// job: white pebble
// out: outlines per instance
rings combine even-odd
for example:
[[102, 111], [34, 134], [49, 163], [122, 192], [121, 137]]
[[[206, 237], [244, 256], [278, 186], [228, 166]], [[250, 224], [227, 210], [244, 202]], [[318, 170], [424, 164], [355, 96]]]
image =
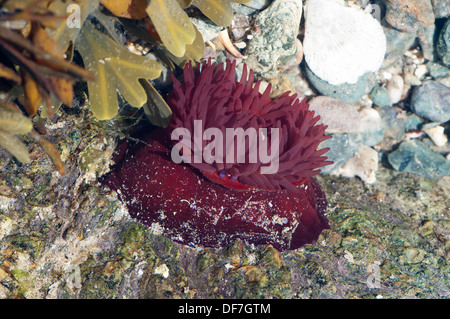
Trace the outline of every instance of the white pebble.
[[368, 184], [372, 184], [376, 182], [376, 172], [378, 168], [378, 155], [377, 151], [366, 145], [362, 145], [361, 150], [357, 153], [349, 160], [343, 165], [332, 172], [331, 174], [341, 176], [348, 177], [352, 177], [359, 176], [364, 182]]
[[364, 73], [377, 71], [383, 62], [386, 50], [386, 40], [381, 24], [368, 13], [356, 8], [346, 7], [343, 0], [308, 0], [305, 7], [305, 35], [303, 44], [305, 60], [312, 72], [322, 79], [333, 85], [339, 85], [345, 83], [355, 83]]
[[448, 139], [444, 132], [444, 130], [445, 130], [443, 126], [437, 126], [433, 127], [424, 129], [425, 132], [430, 138], [436, 146], [441, 147], [445, 145], [448, 141]]

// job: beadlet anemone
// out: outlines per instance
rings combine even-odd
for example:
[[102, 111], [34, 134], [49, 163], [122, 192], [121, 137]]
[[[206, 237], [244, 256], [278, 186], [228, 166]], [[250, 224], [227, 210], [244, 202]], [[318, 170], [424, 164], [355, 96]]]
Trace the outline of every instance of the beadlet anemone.
[[[317, 169], [331, 163], [323, 154], [329, 149], [318, 149], [318, 145], [329, 136], [324, 135], [326, 125], [316, 124], [319, 119], [305, 102], [287, 92], [275, 100], [269, 98], [270, 86], [261, 94], [259, 90], [261, 81], [254, 82], [254, 74], [244, 66], [240, 81], [235, 80], [235, 62], [217, 65], [205, 60], [194, 69], [189, 62], [184, 69], [183, 83], [173, 77], [173, 90], [166, 99], [173, 113], [171, 123], [167, 129], [158, 128], [141, 138], [142, 142], [123, 141], [118, 149], [115, 164], [101, 181], [118, 193], [120, 198], [127, 206], [131, 216], [177, 242], [196, 246], [213, 247], [224, 247], [238, 238], [253, 245], [269, 244], [281, 251], [295, 249], [307, 243], [315, 243], [322, 230], [330, 227], [324, 215], [327, 204], [324, 192], [314, 177], [321, 171]], [[277, 171], [263, 174], [263, 168], [268, 166], [267, 162], [254, 156], [255, 149], [248, 132], [255, 132], [264, 145], [276, 163]], [[234, 129], [235, 134], [232, 139], [217, 140], [219, 135], [211, 136], [204, 134], [212, 127], [226, 135], [227, 129]], [[195, 153], [213, 155], [215, 161], [195, 160]], [[181, 127], [193, 135], [180, 137], [176, 132]], [[199, 124], [203, 135], [193, 134]], [[184, 159], [181, 163], [173, 160], [175, 154]], [[274, 154], [274, 143], [277, 147], [276, 158]], [[211, 149], [213, 139], [215, 148]], [[231, 151], [233, 155], [227, 158]]]

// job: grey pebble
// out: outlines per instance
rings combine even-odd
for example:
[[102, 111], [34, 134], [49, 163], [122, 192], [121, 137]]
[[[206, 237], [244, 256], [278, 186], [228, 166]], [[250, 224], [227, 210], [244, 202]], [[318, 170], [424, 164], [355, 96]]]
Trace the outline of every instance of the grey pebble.
[[402, 57], [405, 52], [412, 47], [415, 42], [416, 36], [416, 32], [404, 32], [396, 29], [388, 25], [384, 19], [382, 22], [383, 29], [386, 37], [386, 51], [385, 58], [383, 62], [383, 67], [385, 68], [390, 66], [401, 57]]
[[405, 133], [405, 120], [403, 117], [399, 116], [399, 112], [395, 108], [391, 107], [379, 107], [375, 109], [379, 112], [381, 117], [383, 126], [383, 130], [385, 138], [389, 138], [398, 141], [403, 140]]
[[385, 0], [386, 6], [386, 19], [391, 26], [403, 31], [412, 32], [417, 30], [422, 27], [426, 27], [431, 25], [435, 22], [435, 18], [432, 5], [430, 0]]
[[446, 0], [431, 0], [433, 7], [434, 14], [436, 19], [441, 18], [445, 18], [449, 16], [450, 16], [450, 1]]
[[437, 53], [439, 56], [444, 65], [450, 67], [450, 18], [448, 18], [444, 26], [440, 32], [437, 42], [436, 47]]
[[424, 119], [423, 119], [415, 114], [412, 114], [408, 115], [405, 121], [405, 129], [407, 132], [411, 131], [415, 131], [420, 130], [425, 122]]
[[326, 154], [329, 160], [333, 161], [334, 163], [321, 168], [321, 173], [326, 174], [331, 172], [344, 164], [358, 152], [362, 144], [361, 141], [361, 135], [358, 133], [342, 133], [338, 134], [333, 134], [331, 138], [324, 141], [319, 145], [319, 148], [329, 147], [331, 149]]
[[415, 88], [412, 95], [411, 106], [412, 110], [418, 115], [434, 122], [438, 122], [442, 123], [450, 120], [450, 87], [447, 86], [435, 81], [425, 81], [422, 85]]
[[431, 61], [430, 60], [427, 64], [427, 67], [429, 71], [429, 74], [434, 78], [441, 78], [449, 76], [449, 69], [445, 66], [441, 64]]
[[296, 61], [298, 45], [296, 41], [302, 14], [302, 3], [294, 0], [276, 0], [266, 9], [256, 15], [255, 24], [259, 25], [260, 33], [253, 33], [253, 38], [248, 44], [245, 53], [248, 57], [246, 60], [247, 65], [257, 74], [263, 75], [267, 78], [274, 78], [287, 67]]

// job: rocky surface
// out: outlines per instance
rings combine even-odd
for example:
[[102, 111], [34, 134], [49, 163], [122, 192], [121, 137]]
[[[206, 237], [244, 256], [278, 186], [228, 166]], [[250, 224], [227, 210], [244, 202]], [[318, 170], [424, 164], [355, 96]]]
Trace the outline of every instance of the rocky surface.
[[99, 185], [95, 179], [106, 170], [118, 134], [109, 126], [93, 120], [87, 108], [76, 116], [63, 115], [48, 132], [65, 155], [67, 174], [62, 177], [52, 171], [51, 164], [38, 148], [32, 151], [32, 157], [41, 159], [30, 166], [21, 167], [2, 151], [0, 158], [1, 175], [0, 196], [0, 297], [5, 298], [298, 298], [449, 298], [448, 260], [450, 227], [449, 204], [449, 177], [437, 181], [384, 168], [377, 170], [377, 183], [369, 186], [357, 178], [319, 176], [329, 201], [328, 217], [332, 228], [324, 232], [316, 245], [308, 245], [294, 251], [280, 253], [270, 246], [250, 247], [239, 241], [223, 249], [195, 248], [176, 244], [130, 218], [115, 194]]

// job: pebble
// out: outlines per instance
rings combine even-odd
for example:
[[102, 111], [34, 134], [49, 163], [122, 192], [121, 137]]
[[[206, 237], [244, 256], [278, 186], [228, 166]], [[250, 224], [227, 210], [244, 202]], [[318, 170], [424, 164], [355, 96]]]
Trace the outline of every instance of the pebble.
[[346, 133], [361, 132], [361, 116], [356, 105], [349, 104], [334, 98], [326, 96], [317, 96], [310, 100], [308, 104], [311, 110], [314, 110], [316, 114], [320, 115], [321, 118], [318, 123], [327, 125], [326, 133], [330, 134], [341, 133]]
[[343, 5], [343, 1], [337, 0], [308, 0], [305, 6], [305, 33], [303, 44], [305, 59], [311, 71], [320, 78], [332, 85], [354, 84], [366, 73], [376, 72], [381, 66], [386, 52], [386, 38], [379, 22], [368, 13], [360, 9]]
[[395, 104], [402, 100], [404, 92], [404, 87], [405, 85], [403, 77], [399, 75], [392, 75], [391, 79], [387, 81], [386, 87], [387, 93], [388, 93], [391, 104]]
[[441, 64], [431, 61], [430, 61], [426, 64], [429, 74], [434, 78], [441, 78], [449, 76], [449, 69], [445, 66]]
[[331, 85], [327, 81], [323, 80], [316, 75], [311, 71], [306, 64], [306, 74], [309, 81], [313, 87], [323, 95], [331, 97], [336, 98], [346, 103], [351, 104], [357, 103], [365, 93], [368, 85], [369, 85], [369, 78], [368, 74], [362, 75], [359, 79], [355, 84], [351, 84]]
[[230, 27], [230, 35], [231, 35], [234, 42], [237, 41], [241, 41], [246, 38], [250, 30], [250, 24], [249, 19], [246, 15], [239, 13], [235, 13], [233, 17], [232, 23]]
[[232, 3], [232, 5], [234, 12], [241, 13], [247, 16], [255, 14], [257, 12], [261, 11], [265, 9], [271, 4], [272, 0], [253, 0], [249, 2], [244, 4]]
[[386, 37], [386, 52], [382, 67], [386, 68], [390, 66], [400, 58], [402, 57], [404, 53], [408, 50], [414, 45], [416, 37], [416, 32], [405, 32], [398, 30], [387, 24], [384, 19], [382, 22], [383, 29]]
[[381, 86], [377, 86], [372, 89], [370, 96], [373, 102], [376, 106], [386, 107], [387, 106], [391, 106], [392, 104], [390, 100], [390, 98], [389, 93], [385, 87]]
[[216, 25], [213, 23], [209, 21], [202, 19], [194, 17], [189, 18], [191, 21], [195, 26], [201, 35], [202, 35], [204, 42], [212, 40], [217, 37], [217, 35], [223, 27]]
[[353, 177], [357, 176], [361, 178], [364, 182], [368, 184], [372, 184], [376, 182], [376, 172], [378, 168], [378, 155], [377, 151], [366, 145], [362, 145], [359, 151], [343, 165], [332, 172], [332, 176], [333, 175], [348, 177]]
[[448, 18], [447, 21], [444, 26], [440, 32], [437, 42], [436, 49], [437, 49], [437, 53], [445, 66], [450, 67], [450, 18]]
[[297, 51], [298, 49], [297, 38], [302, 12], [302, 6], [301, 2], [294, 0], [276, 0], [268, 7], [263, 11], [256, 15], [255, 24], [259, 26], [260, 33], [255, 32], [252, 39], [249, 42], [245, 54], [248, 57], [246, 61], [247, 65], [257, 74], [263, 74], [267, 79], [274, 78], [291, 66], [298, 58]]
[[428, 60], [434, 60], [436, 56], [435, 49], [434, 40], [436, 27], [433, 23], [432, 25], [425, 27], [419, 29], [417, 34], [424, 58]]
[[388, 160], [389, 162], [395, 170], [420, 175], [429, 178], [436, 179], [450, 175], [450, 162], [442, 155], [431, 150], [424, 142], [416, 140], [410, 140], [401, 143], [398, 149], [388, 155]]
[[382, 120], [383, 130], [385, 138], [389, 138], [395, 141], [400, 141], [404, 139], [405, 133], [405, 122], [406, 118], [402, 117], [395, 107], [379, 107], [376, 108], [380, 115]]
[[411, 32], [417, 31], [421, 27], [426, 27], [432, 25], [435, 19], [432, 5], [430, 0], [385, 0], [386, 6], [386, 21], [392, 26], [402, 31]]
[[424, 125], [423, 130], [430, 138], [436, 146], [441, 147], [447, 144], [448, 140], [448, 139], [445, 133], [445, 129], [443, 126], [437, 125], [434, 123], [426, 123], [428, 124]]
[[383, 126], [381, 118], [379, 114], [375, 109], [368, 107], [359, 107], [355, 105], [345, 103], [339, 100], [325, 96], [319, 96], [312, 99], [309, 103], [310, 109], [315, 111], [321, 118], [318, 123], [326, 123], [327, 127], [326, 132], [328, 134], [355, 133], [359, 133], [358, 139], [364, 144], [371, 146], [375, 145], [382, 141], [384, 137]]
[[409, 115], [408, 115], [405, 121], [405, 129], [407, 132], [410, 131], [416, 131], [420, 130], [423, 124], [424, 124], [424, 120], [420, 117], [415, 114], [411, 114]]
[[326, 155], [330, 161], [334, 163], [321, 168], [321, 173], [325, 174], [329, 174], [337, 168], [341, 166], [354, 156], [355, 153], [358, 152], [361, 146], [361, 138], [360, 134], [356, 133], [343, 133], [341, 134], [333, 134], [331, 138], [324, 141], [319, 145], [319, 148], [329, 147], [330, 149], [326, 154]]
[[415, 88], [412, 95], [411, 108], [416, 114], [429, 120], [434, 122], [438, 122], [442, 123], [450, 120], [450, 88], [438, 82], [429, 80], [431, 81], [426, 81], [420, 86]]
[[449, 15], [450, 17], [450, 2], [447, 0], [430, 0], [432, 1], [435, 17], [436, 19], [443, 18], [447, 18]]

